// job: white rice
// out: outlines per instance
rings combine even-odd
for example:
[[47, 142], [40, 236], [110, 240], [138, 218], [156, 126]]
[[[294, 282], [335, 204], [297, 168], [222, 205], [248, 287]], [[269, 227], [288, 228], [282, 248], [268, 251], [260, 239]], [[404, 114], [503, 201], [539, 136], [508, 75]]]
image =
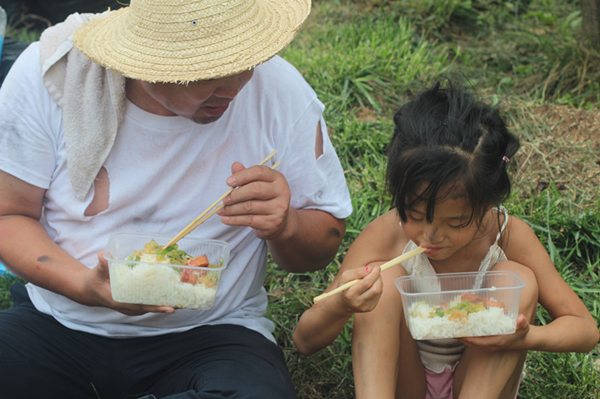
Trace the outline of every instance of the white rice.
[[[214, 304], [217, 291], [218, 283], [209, 288], [202, 283], [193, 284], [181, 282], [181, 269], [158, 263], [138, 264], [134, 267], [130, 267], [131, 263], [122, 261], [110, 263], [110, 280], [113, 299], [118, 302], [166, 306], [172, 306], [178, 308], [203, 309], [210, 309]], [[220, 274], [221, 272], [208, 272]]]
[[415, 340], [466, 337], [507, 334], [513, 333], [516, 328], [516, 320], [504, 313], [504, 309], [497, 307], [491, 307], [485, 310], [471, 313], [462, 320], [449, 320], [447, 315], [443, 317], [428, 317], [434, 308], [424, 303], [418, 303], [412, 305], [408, 317], [408, 323], [411, 334]]

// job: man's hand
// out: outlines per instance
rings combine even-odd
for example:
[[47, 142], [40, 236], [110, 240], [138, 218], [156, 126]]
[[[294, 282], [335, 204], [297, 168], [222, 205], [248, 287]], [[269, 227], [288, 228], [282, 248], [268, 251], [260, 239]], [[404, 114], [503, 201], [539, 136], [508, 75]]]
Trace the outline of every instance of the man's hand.
[[286, 179], [283, 174], [266, 166], [254, 166], [246, 169], [241, 163], [237, 162], [232, 165], [232, 175], [227, 180], [227, 185], [238, 188], [223, 200], [225, 206], [217, 212], [224, 224], [234, 226], [250, 226], [258, 238], [266, 241], [275, 262], [282, 268], [290, 272], [304, 272], [318, 270], [327, 265], [334, 257], [345, 232], [345, 220], [336, 218], [327, 212], [314, 209], [296, 209], [290, 206], [291, 193]]
[[235, 226], [247, 226], [252, 228], [258, 238], [268, 240], [285, 239], [293, 234], [293, 227], [290, 218], [290, 203], [291, 193], [287, 182], [283, 174], [266, 166], [253, 166], [246, 169], [241, 163], [237, 162], [232, 165], [232, 175], [227, 180], [227, 185], [238, 188], [223, 200], [225, 207], [217, 212], [224, 224]]
[[114, 301], [111, 294], [108, 262], [103, 255], [103, 251], [98, 253], [99, 264], [84, 274], [82, 280], [84, 296], [81, 300], [81, 303], [90, 306], [98, 306], [107, 307], [129, 316], [141, 315], [149, 312], [164, 313], [172, 313], [176, 310], [172, 307], [122, 303]]

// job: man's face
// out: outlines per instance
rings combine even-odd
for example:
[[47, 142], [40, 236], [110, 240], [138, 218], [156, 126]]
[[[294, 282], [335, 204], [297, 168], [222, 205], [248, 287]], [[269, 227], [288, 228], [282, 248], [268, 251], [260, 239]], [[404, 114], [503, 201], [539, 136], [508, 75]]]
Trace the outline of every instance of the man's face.
[[218, 120], [228, 108], [229, 104], [251, 78], [254, 70], [249, 70], [236, 75], [211, 80], [191, 82], [187, 84], [165, 83], [153, 83], [142, 81], [128, 81], [127, 92], [128, 99], [142, 109], [155, 114], [167, 116], [179, 116], [189, 119], [198, 124], [207, 124]]

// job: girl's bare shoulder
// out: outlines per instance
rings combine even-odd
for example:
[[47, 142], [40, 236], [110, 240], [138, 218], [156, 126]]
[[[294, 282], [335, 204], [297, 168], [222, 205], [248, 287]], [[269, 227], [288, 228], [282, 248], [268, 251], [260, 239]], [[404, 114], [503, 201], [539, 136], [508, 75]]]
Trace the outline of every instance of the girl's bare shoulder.
[[397, 213], [395, 209], [387, 212], [369, 223], [361, 232], [351, 246], [343, 263], [348, 263], [347, 267], [351, 268], [366, 265], [374, 262], [387, 261], [401, 254], [408, 241], [408, 239], [401, 225]]
[[378, 242], [380, 247], [394, 247], [402, 243], [406, 246], [408, 239], [401, 224], [401, 221], [395, 209], [392, 209], [377, 218], [367, 225], [367, 227], [363, 230], [359, 236], [365, 236], [365, 238], [372, 239]]
[[515, 216], [509, 216], [509, 218], [506, 229], [503, 235], [503, 249], [508, 259], [522, 264], [532, 268], [538, 268], [538, 266], [546, 264], [550, 265], [554, 268], [547, 252], [531, 227], [526, 222]]

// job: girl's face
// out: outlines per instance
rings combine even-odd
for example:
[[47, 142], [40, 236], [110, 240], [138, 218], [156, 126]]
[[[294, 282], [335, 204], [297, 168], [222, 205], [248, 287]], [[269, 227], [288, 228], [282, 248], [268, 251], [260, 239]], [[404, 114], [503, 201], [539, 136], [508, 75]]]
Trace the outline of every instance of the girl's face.
[[426, 220], [426, 202], [421, 202], [406, 210], [407, 221], [402, 223], [404, 230], [408, 236], [415, 244], [427, 248], [426, 255], [433, 260], [444, 260], [449, 258], [461, 249], [466, 247], [475, 237], [479, 230], [478, 224], [472, 219], [470, 224], [471, 210], [467, 205], [465, 198], [459, 198], [448, 196], [442, 202], [436, 202], [432, 224]]

